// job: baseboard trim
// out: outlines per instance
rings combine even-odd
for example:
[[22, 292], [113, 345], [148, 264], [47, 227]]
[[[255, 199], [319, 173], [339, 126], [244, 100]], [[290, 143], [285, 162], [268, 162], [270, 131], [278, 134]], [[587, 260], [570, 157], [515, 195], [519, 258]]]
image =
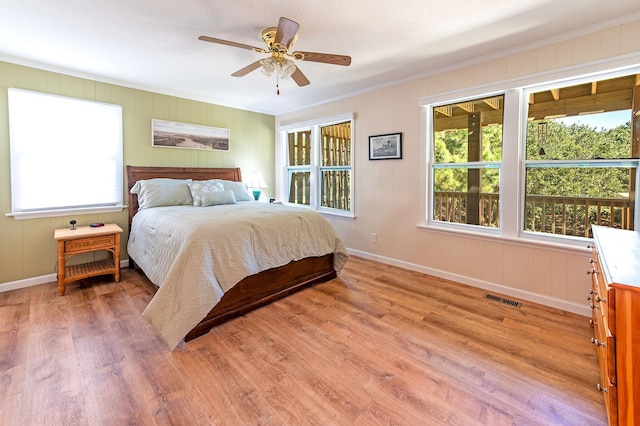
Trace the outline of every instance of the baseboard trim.
[[[495, 292], [555, 308], [587, 317], [592, 316], [589, 307], [566, 301], [493, 283], [424, 266], [362, 251], [352, 249], [348, 249], [349, 254], [382, 263], [414, 271], [436, 276], [440, 278], [451, 280], [489, 291]], [[50, 274], [42, 276], [36, 277], [10, 282], [0, 284], [0, 292], [4, 292], [37, 285], [54, 282], [57, 280], [56, 274]], [[127, 268], [129, 264], [128, 260], [121, 260], [121, 268]]]
[[472, 278], [416, 264], [353, 249], [348, 249], [348, 253], [363, 258], [398, 267], [435, 276], [441, 278], [462, 283], [468, 285], [489, 291], [496, 292], [513, 297], [566, 311], [587, 317], [591, 317], [591, 311], [588, 306], [562, 300], [522, 290], [512, 288], [498, 284]]
[[[20, 280], [3, 283], [0, 284], [0, 292], [4, 292], [28, 287], [43, 284], [55, 282], [57, 281], [57, 274], [49, 274], [46, 275]], [[129, 263], [128, 259], [126, 260], [121, 260], [120, 264], [121, 268], [127, 268]]]

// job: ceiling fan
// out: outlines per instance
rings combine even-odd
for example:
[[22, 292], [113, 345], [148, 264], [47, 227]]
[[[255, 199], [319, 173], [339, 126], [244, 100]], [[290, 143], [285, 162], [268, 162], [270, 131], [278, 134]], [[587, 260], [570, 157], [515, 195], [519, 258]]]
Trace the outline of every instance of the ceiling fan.
[[[242, 77], [255, 70], [262, 67], [262, 71], [267, 75], [271, 75], [275, 72], [278, 79], [290, 77], [301, 87], [311, 83], [298, 67], [288, 57], [296, 60], [316, 62], [346, 66], [351, 64], [351, 56], [311, 52], [299, 51], [288, 52], [297, 39], [297, 35], [300, 25], [296, 22], [281, 16], [277, 27], [270, 27], [262, 31], [261, 38], [266, 45], [266, 49], [226, 40], [205, 36], [198, 37], [199, 40], [251, 50], [256, 52], [270, 54], [267, 58], [258, 60], [235, 72], [231, 75], [235, 77]], [[279, 95], [278, 81], [276, 86]]]

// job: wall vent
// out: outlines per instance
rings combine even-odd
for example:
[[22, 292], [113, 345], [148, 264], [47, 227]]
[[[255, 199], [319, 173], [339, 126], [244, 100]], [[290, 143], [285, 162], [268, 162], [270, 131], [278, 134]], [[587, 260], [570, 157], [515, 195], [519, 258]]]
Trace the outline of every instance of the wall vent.
[[519, 308], [523, 305], [521, 304], [523, 303], [512, 300], [503, 298], [502, 297], [490, 294], [485, 294], [484, 298], [514, 307]]

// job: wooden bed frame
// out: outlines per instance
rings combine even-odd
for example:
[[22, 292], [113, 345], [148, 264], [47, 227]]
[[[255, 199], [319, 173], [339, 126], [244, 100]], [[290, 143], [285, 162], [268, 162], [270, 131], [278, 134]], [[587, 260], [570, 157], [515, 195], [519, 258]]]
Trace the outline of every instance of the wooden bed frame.
[[[337, 276], [333, 266], [333, 253], [320, 257], [312, 257], [292, 262], [284, 266], [267, 270], [247, 277], [226, 292], [220, 301], [199, 324], [190, 331], [185, 337], [185, 342], [207, 333], [213, 327], [235, 317], [245, 314], [252, 310], [305, 288], [332, 279]], [[241, 168], [192, 168], [133, 166], [126, 166], [127, 173], [129, 200], [129, 231], [131, 227], [131, 222], [138, 209], [137, 195], [129, 193], [131, 189], [138, 180], [157, 178], [191, 179], [196, 180], [219, 179], [235, 181], [241, 181]], [[129, 264], [131, 268], [135, 267], [135, 262], [129, 257]]]

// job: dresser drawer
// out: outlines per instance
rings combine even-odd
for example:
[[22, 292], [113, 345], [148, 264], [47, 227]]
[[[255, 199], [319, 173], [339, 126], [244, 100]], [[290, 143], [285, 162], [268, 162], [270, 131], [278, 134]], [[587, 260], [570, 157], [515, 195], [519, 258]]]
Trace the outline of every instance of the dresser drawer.
[[[592, 314], [592, 320], [601, 324], [603, 329], [608, 330], [612, 330], [611, 317], [612, 304], [615, 304], [613, 294], [610, 294], [610, 290], [605, 281], [597, 255], [594, 249], [593, 257], [590, 262], [591, 266], [590, 272], [592, 279], [592, 286], [589, 298], [591, 302]], [[599, 337], [605, 337], [605, 334]]]
[[609, 425], [617, 425], [617, 391], [615, 383], [615, 341], [608, 330], [595, 326], [594, 331], [595, 336], [592, 340], [596, 347], [599, 369], [599, 381], [597, 384], [597, 388], [603, 396], [608, 417], [610, 420]]
[[98, 236], [87, 238], [83, 238], [65, 241], [65, 252], [68, 253], [78, 252], [89, 251], [97, 250], [103, 248], [112, 248], [115, 244], [115, 235], [107, 235], [103, 236]]
[[599, 383], [599, 389], [603, 395], [606, 410], [609, 421], [609, 425], [618, 425], [617, 398], [617, 389], [613, 384], [609, 383]]

